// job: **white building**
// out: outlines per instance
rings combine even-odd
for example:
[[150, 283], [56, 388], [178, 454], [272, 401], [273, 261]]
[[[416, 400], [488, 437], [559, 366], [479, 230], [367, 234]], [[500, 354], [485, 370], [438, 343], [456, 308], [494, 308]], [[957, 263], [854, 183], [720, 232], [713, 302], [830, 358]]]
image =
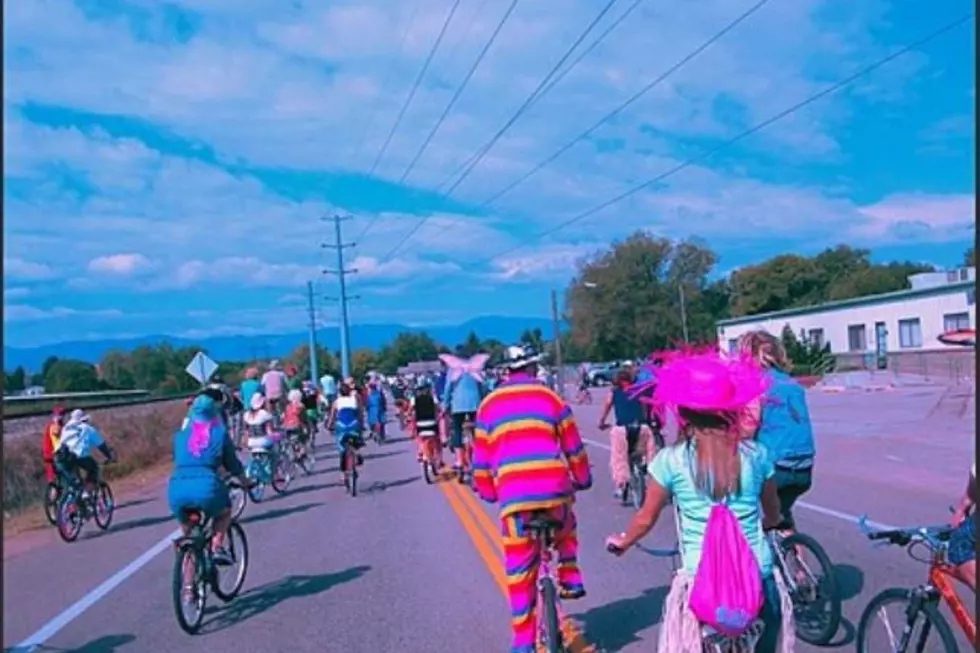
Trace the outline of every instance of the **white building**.
[[942, 345], [937, 338], [944, 332], [976, 326], [975, 290], [976, 286], [976, 269], [971, 267], [948, 271], [918, 274], [909, 277], [911, 289], [719, 321], [717, 327], [719, 344], [730, 352], [740, 336], [749, 331], [762, 329], [779, 336], [787, 324], [801, 340], [829, 345], [841, 368], [873, 368], [928, 374], [973, 375], [974, 351]]

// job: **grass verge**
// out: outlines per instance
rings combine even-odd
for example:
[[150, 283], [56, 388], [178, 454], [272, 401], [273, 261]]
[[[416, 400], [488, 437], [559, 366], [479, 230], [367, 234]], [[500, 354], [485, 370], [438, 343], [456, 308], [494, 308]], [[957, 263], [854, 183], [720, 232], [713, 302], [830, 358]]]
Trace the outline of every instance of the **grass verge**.
[[[111, 481], [121, 479], [167, 462], [172, 455], [172, 438], [186, 413], [186, 407], [181, 404], [168, 404], [136, 418], [130, 415], [109, 413], [93, 417], [93, 424], [102, 432], [108, 443], [118, 454], [118, 463], [104, 467], [104, 479]], [[3, 500], [5, 521], [31, 508], [41, 506], [47, 481], [41, 456], [41, 433], [34, 437], [19, 437], [4, 443], [3, 469]], [[97, 460], [102, 455], [95, 453]]]

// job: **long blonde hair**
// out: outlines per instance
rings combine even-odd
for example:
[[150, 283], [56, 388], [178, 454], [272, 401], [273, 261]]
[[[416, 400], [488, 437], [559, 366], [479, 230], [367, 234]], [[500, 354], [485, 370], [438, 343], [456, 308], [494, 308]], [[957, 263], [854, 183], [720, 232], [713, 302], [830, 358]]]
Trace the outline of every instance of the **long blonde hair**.
[[741, 458], [739, 448], [740, 438], [737, 426], [738, 419], [736, 415], [712, 413], [701, 413], [682, 408], [678, 411], [686, 423], [681, 436], [689, 456], [693, 454], [692, 475], [697, 489], [717, 501], [731, 495], [741, 494]]
[[763, 329], [745, 333], [739, 338], [738, 347], [740, 353], [751, 356], [753, 360], [757, 361], [765, 368], [775, 368], [788, 372], [792, 367], [781, 340]]

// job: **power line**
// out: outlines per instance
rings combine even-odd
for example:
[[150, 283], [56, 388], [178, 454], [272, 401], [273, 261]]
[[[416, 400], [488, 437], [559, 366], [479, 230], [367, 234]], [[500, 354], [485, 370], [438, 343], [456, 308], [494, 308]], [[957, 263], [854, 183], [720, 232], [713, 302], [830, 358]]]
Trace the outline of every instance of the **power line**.
[[421, 69], [418, 74], [409, 93], [398, 114], [386, 138], [373, 163], [369, 174], [373, 174], [376, 170], [391, 141], [418, 89], [424, 76], [427, 71], [455, 13], [462, 0], [455, 0], [444, 21], [436, 40], [430, 50]]
[[[416, 0], [416, 1], [408, 20], [401, 33], [396, 57], [391, 60], [388, 67], [381, 88], [383, 97], [390, 83], [393, 73], [404, 47], [409, 32], [414, 24], [416, 16], [419, 10], [422, 0]], [[375, 103], [374, 108], [365, 124], [355, 156], [355, 162], [360, 159], [366, 145], [367, 137], [373, 126], [379, 110], [379, 104]]]
[[[691, 158], [658, 175], [627, 190], [553, 227], [530, 237], [535, 241], [559, 231], [633, 195], [650, 186], [656, 184], [688, 167], [705, 159], [756, 133], [816, 101], [845, 87], [901, 56], [925, 44], [974, 18], [974, 11], [964, 15], [889, 55], [864, 67], [847, 77], [743, 131], [734, 137]], [[476, 262], [485, 263], [523, 248], [528, 244], [522, 244], [508, 249]]]
[[466, 87], [470, 80], [516, 7], [519, 0], [513, 0], [500, 20], [491, 36], [481, 51], [440, 116], [421, 145], [419, 149], [398, 181], [402, 183], [410, 173], [426, 149]]
[[[437, 38], [430, 50], [423, 65], [416, 78], [413, 85], [394, 122], [370, 170], [369, 174], [373, 175], [380, 161], [387, 149], [393, 137], [417, 91], [419, 86], [431, 63], [444, 37], [450, 23], [462, 0], [455, 0], [445, 19]], [[374, 215], [355, 240], [360, 241], [377, 222], [381, 215]]]
[[[600, 21], [612, 8], [618, 0], [609, 0], [603, 8], [542, 79], [537, 86], [518, 108], [512, 116], [494, 135], [489, 141], [479, 148], [477, 152], [463, 165], [463, 175], [443, 193], [448, 197], [466, 178], [500, 138], [543, 93], [543, 89], [556, 74], [562, 66]], [[405, 237], [382, 259], [387, 261], [396, 253], [427, 223], [431, 216], [425, 216], [415, 224]], [[459, 173], [458, 168], [446, 181]], [[413, 163], [421, 156], [421, 149]], [[402, 177], [403, 181], [412, 166]]]
[[588, 137], [604, 124], [619, 114], [682, 67], [688, 63], [769, 2], [771, 0], [759, 0], [758, 2], [669, 68], [655, 79], [604, 116], [587, 129], [566, 143], [527, 172], [483, 202], [478, 208], [482, 208], [490, 205], [525, 181], [578, 143]]

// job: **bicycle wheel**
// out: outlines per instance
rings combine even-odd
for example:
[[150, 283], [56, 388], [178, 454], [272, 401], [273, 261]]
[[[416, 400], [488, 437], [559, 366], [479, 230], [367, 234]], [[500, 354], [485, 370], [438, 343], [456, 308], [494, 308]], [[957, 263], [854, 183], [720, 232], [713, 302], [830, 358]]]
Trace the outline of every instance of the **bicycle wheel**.
[[81, 506], [79, 504], [79, 494], [75, 491], [70, 491], [63, 496], [58, 508], [57, 526], [59, 535], [63, 541], [67, 543], [74, 542], [78, 537], [84, 524], [84, 518]]
[[357, 497], [357, 484], [358, 476], [356, 460], [356, 454], [353, 448], [348, 446], [345, 453], [345, 485], [348, 492], [352, 497]]
[[[215, 594], [221, 601], [228, 602], [235, 598], [240, 592], [244, 583], [248, 568], [248, 545], [244, 530], [238, 522], [233, 522], [230, 526], [226, 541], [226, 545], [235, 564], [227, 567], [216, 566], [212, 583], [212, 588]], [[234, 581], [227, 590], [221, 584], [226, 576]]]
[[[813, 537], [797, 532], [781, 540], [781, 548], [787, 564], [786, 573], [793, 575], [792, 582], [786, 582], [791, 589], [797, 636], [805, 642], [819, 646], [829, 643], [839, 629], [842, 613], [841, 600], [835, 577], [833, 564], [820, 544]], [[810, 553], [817, 565], [810, 565], [797, 554], [799, 548]]]
[[110, 527], [114, 514], [114, 497], [110, 487], [106, 482], [101, 482], [93, 500], [94, 510], [94, 516], [97, 526], [104, 531]]
[[431, 485], [434, 481], [435, 474], [430, 463], [423, 459], [421, 465], [423, 473], [423, 477], [426, 483]]
[[[190, 542], [185, 542], [177, 546], [172, 578], [172, 598], [178, 624], [183, 631], [192, 635], [197, 633], [201, 625], [206, 605], [207, 592], [204, 580], [203, 562], [201, 552]], [[191, 578], [188, 584], [184, 570], [188, 566], [192, 567]], [[191, 609], [190, 616], [185, 611], [186, 607]]]
[[238, 520], [242, 515], [248, 500], [248, 494], [242, 486], [237, 480], [229, 480], [227, 483], [232, 510], [232, 516], [234, 520]]
[[639, 510], [645, 501], [646, 488], [645, 472], [641, 466], [633, 465], [629, 486], [629, 489], [633, 505], [635, 509]]
[[[882, 591], [869, 602], [861, 616], [856, 633], [857, 653], [907, 653], [958, 653], [958, 646], [952, 630], [947, 622], [934, 603], [923, 602], [917, 612], [909, 619], [907, 612], [911, 593], [909, 589], [891, 588]], [[873, 620], [877, 617], [884, 617], [884, 628], [877, 629], [883, 636], [876, 637], [874, 644], [869, 643], [870, 637], [869, 629], [873, 627]], [[890, 605], [894, 606], [896, 615], [895, 622], [890, 624], [884, 609]], [[921, 627], [916, 633], [916, 627], [919, 623]], [[934, 630], [936, 636], [930, 637]], [[904, 632], [908, 627], [908, 634]]]
[[296, 465], [293, 459], [291, 450], [281, 454], [277, 460], [271, 485], [277, 493], [282, 494], [286, 492], [295, 474], [295, 469]]
[[46, 518], [51, 525], [57, 525], [58, 509], [61, 492], [59, 486], [55, 483], [49, 483], [46, 488], [44, 499], [44, 511]]
[[544, 629], [539, 628], [544, 641], [540, 643], [545, 647], [546, 653], [564, 653], [559, 620], [557, 611], [556, 594], [555, 586], [551, 578], [546, 578], [541, 581], [541, 598], [539, 606], [544, 615]]

